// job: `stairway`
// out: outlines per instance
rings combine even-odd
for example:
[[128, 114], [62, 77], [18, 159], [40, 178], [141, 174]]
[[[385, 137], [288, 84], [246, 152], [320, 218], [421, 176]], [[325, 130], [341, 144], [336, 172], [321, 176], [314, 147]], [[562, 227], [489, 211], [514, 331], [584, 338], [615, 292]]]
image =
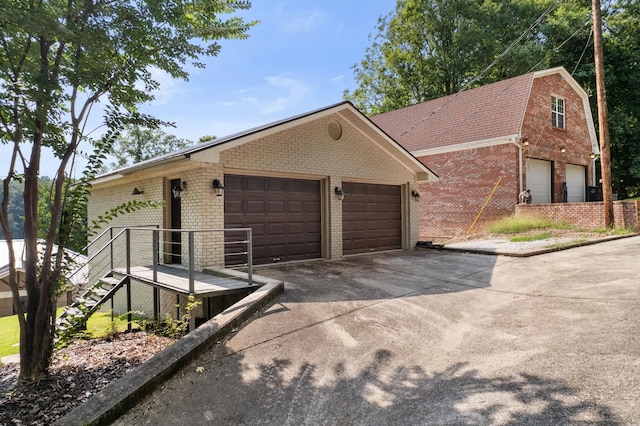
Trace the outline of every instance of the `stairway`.
[[72, 304], [66, 308], [62, 314], [56, 319], [56, 335], [55, 340], [56, 344], [62, 339], [68, 337], [84, 327], [88, 319], [100, 306], [111, 298], [122, 286], [128, 282], [129, 278], [126, 276], [119, 278], [114, 277], [112, 272], [110, 271], [101, 278], [90, 288], [81, 295], [75, 298]]

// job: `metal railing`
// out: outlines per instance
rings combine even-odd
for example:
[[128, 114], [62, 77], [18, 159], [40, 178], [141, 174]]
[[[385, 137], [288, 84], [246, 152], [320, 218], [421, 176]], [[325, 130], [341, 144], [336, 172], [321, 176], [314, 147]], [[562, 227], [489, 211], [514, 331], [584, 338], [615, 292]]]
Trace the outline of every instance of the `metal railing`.
[[[111, 227], [102, 232], [84, 249], [91, 252], [84, 264], [91, 266], [86, 282], [94, 282], [108, 272], [121, 267], [129, 276], [133, 266], [151, 266], [154, 282], [158, 281], [158, 267], [162, 264], [174, 266], [178, 265], [188, 270], [189, 294], [195, 294], [195, 272], [221, 263], [225, 267], [247, 267], [247, 283], [253, 286], [252, 235], [252, 228], [207, 229], [201, 230], [165, 229], [150, 225], [137, 227]], [[87, 273], [86, 269], [77, 264], [77, 270], [68, 279], [81, 272]], [[98, 246], [94, 251], [90, 249], [94, 246]], [[207, 239], [207, 235], [215, 238]], [[186, 242], [186, 250], [182, 242]]]
[[[178, 264], [188, 270], [189, 288], [189, 293], [193, 294], [195, 290], [194, 286], [196, 269], [201, 270], [214, 265], [222, 263], [222, 267], [246, 267], [248, 284], [253, 285], [252, 234], [252, 228], [237, 228], [194, 230], [136, 227], [126, 227], [124, 231], [124, 265], [127, 274], [131, 274], [131, 266], [145, 266], [152, 265], [153, 281], [157, 281], [158, 268], [160, 264], [174, 265]], [[117, 253], [119, 248], [112, 243], [112, 265], [118, 264]], [[227, 237], [229, 233], [242, 234], [240, 238]], [[137, 246], [135, 256], [132, 252], [133, 245]], [[226, 261], [230, 258], [235, 259], [240, 258], [240, 261]], [[149, 244], [146, 248], [139, 244]], [[150, 232], [151, 236], [143, 236]], [[176, 234], [181, 237], [176, 240]], [[206, 238], [214, 235], [213, 239]], [[228, 251], [229, 247], [235, 248]]]

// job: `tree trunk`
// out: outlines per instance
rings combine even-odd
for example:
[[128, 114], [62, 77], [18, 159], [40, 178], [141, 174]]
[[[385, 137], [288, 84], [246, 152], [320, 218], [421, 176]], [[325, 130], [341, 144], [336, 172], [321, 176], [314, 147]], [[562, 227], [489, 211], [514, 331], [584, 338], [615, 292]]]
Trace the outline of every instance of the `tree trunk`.
[[[27, 292], [26, 328], [21, 330], [20, 351], [20, 381], [36, 381], [46, 376], [53, 350], [53, 320], [55, 313], [53, 300], [55, 296], [55, 275], [51, 273], [51, 257], [53, 241], [44, 242], [44, 250], [38, 250], [38, 190], [40, 155], [45, 126], [44, 121], [36, 118], [36, 127], [29, 165], [25, 169], [24, 192], [24, 203], [25, 285]], [[41, 110], [40, 102], [37, 109]]]

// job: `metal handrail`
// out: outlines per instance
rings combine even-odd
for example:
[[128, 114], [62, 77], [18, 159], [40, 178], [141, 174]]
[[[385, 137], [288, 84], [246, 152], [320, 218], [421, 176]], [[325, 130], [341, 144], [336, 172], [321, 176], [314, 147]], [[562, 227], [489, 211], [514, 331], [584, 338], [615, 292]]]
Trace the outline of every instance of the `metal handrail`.
[[[91, 256], [87, 258], [83, 265], [78, 267], [67, 279], [68, 281], [82, 270], [84, 266], [88, 264], [101, 254], [105, 249], [109, 248], [111, 249], [113, 242], [118, 239], [121, 235], [125, 233], [126, 229], [127, 228], [123, 228], [116, 236], [111, 238], [110, 240]], [[109, 228], [101, 234], [102, 237], [106, 232], [111, 230], [113, 228]], [[97, 239], [91, 242], [93, 243], [97, 241]], [[88, 247], [92, 244], [90, 244], [86, 247]], [[112, 260], [112, 266], [113, 264], [113, 258]]]
[[[174, 232], [187, 233], [188, 237], [188, 262], [189, 284], [189, 291], [191, 294], [195, 293], [194, 284], [195, 286], [195, 259], [194, 254], [195, 234], [199, 234], [215, 232], [215, 233], [236, 232], [244, 232], [246, 236], [245, 239], [231, 243], [244, 244], [248, 245], [246, 251], [241, 253], [233, 253], [233, 255], [247, 254], [247, 263], [241, 266], [247, 266], [247, 277], [249, 286], [253, 284], [252, 234], [252, 228], [246, 228], [203, 229], [186, 229], [164, 228], [157, 227], [152, 230], [154, 235], [152, 239], [153, 255], [153, 273], [154, 281], [157, 281], [157, 273], [159, 253], [159, 234], [162, 232]], [[131, 257], [130, 248], [126, 248], [126, 255], [127, 273], [129, 273]], [[129, 231], [149, 231], [149, 227], [139, 227], [136, 226], [124, 228]], [[223, 245], [229, 243], [223, 241]], [[227, 253], [222, 255], [226, 257]]]

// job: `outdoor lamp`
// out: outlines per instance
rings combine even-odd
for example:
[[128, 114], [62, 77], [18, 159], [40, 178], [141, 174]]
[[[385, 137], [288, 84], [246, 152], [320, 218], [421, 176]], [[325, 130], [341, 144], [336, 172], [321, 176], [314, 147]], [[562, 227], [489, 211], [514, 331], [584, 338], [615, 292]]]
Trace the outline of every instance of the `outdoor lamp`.
[[342, 201], [344, 198], [344, 194], [343, 190], [339, 187], [335, 187], [334, 191], [338, 199], [338, 200]]
[[214, 189], [216, 196], [222, 196], [224, 191], [224, 187], [219, 179], [214, 179], [212, 185]]
[[182, 183], [173, 187], [172, 191], [174, 198], [181, 198], [182, 192], [186, 190], [186, 186], [187, 186], [186, 182], [183, 181]]

